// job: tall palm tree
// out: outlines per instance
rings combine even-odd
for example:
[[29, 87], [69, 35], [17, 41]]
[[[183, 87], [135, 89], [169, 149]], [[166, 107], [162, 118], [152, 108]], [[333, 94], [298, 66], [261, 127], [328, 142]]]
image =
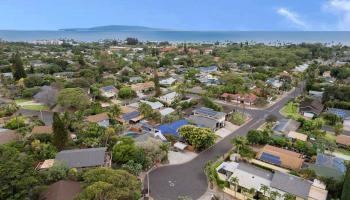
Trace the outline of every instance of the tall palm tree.
[[264, 196], [266, 197], [267, 193], [269, 193], [270, 189], [268, 186], [261, 184], [260, 189], [260, 191], [262, 191]]
[[236, 198], [237, 188], [237, 187], [239, 183], [239, 178], [237, 177], [231, 177], [229, 180], [230, 184], [233, 184], [234, 186], [235, 192], [235, 196]]
[[231, 142], [234, 146], [234, 147], [236, 151], [238, 155], [239, 153], [241, 148], [243, 148], [247, 143], [246, 139], [244, 138], [246, 137], [239, 136], [234, 138], [233, 138]]

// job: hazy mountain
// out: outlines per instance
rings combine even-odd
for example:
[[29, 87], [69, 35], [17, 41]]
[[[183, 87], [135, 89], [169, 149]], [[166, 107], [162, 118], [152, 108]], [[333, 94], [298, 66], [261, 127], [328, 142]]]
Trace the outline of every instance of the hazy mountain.
[[148, 31], [165, 30], [163, 29], [154, 28], [142, 26], [138, 26], [120, 25], [110, 25], [108, 26], [100, 26], [88, 28], [75, 28], [61, 29], [59, 30], [66, 31]]

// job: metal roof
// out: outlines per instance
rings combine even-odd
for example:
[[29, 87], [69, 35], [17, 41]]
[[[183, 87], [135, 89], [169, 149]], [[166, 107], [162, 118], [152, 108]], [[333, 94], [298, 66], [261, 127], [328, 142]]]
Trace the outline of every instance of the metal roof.
[[134, 112], [127, 113], [122, 115], [122, 117], [125, 121], [129, 121], [134, 118], [138, 117], [140, 114], [140, 112], [136, 111], [132, 111]]
[[173, 135], [177, 137], [179, 137], [178, 129], [183, 126], [188, 125], [188, 121], [184, 119], [183, 120], [179, 120], [168, 124], [163, 124], [158, 127], [158, 131], [159, 129], [163, 135], [165, 135], [169, 134]]
[[94, 148], [82, 149], [66, 150], [59, 152], [56, 156], [55, 160], [66, 162], [69, 167], [71, 168], [92, 167], [96, 166], [100, 166], [104, 164], [105, 154], [105, 153], [107, 149], [106, 147], [103, 147], [99, 148]]
[[274, 175], [273, 176], [271, 183], [271, 187], [273, 187], [285, 192], [292, 194], [296, 196], [301, 197], [304, 199], [308, 199], [309, 192], [312, 184], [311, 182], [303, 179], [299, 177], [284, 173], [276, 171]]

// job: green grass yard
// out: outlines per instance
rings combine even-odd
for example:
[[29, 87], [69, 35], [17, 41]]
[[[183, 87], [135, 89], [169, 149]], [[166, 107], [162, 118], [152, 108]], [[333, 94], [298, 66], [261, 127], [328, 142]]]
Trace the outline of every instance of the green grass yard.
[[45, 105], [24, 105], [26, 106], [22, 106], [22, 108], [30, 110], [40, 111], [49, 110], [49, 107]]
[[302, 117], [298, 112], [298, 104], [293, 102], [290, 102], [281, 109], [280, 113], [286, 117], [293, 118], [293, 119], [297, 119], [301, 117]]

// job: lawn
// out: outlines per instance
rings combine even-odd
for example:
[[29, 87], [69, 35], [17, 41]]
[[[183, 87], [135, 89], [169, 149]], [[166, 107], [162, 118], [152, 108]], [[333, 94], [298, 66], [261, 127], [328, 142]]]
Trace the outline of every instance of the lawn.
[[350, 156], [350, 151], [342, 148], [337, 148], [335, 151], [335, 152], [340, 153], [345, 155]]
[[39, 111], [49, 110], [49, 107], [45, 105], [25, 105], [21, 107], [24, 109]]
[[286, 117], [293, 118], [293, 119], [297, 119], [301, 117], [302, 117], [298, 112], [298, 104], [293, 102], [290, 102], [282, 108], [280, 112], [282, 112], [280, 113]]
[[15, 103], [18, 104], [26, 102], [31, 101], [31, 99], [15, 99]]

